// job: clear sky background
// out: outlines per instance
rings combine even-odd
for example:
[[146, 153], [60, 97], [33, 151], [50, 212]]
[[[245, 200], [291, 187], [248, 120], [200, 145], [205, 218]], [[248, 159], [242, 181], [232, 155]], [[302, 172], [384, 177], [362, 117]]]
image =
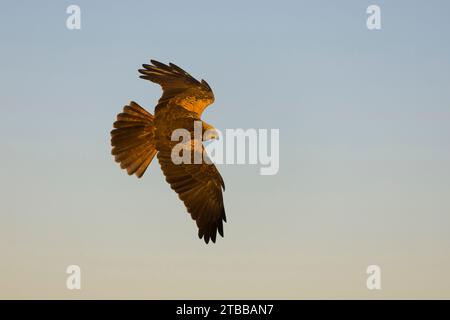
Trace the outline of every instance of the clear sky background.
[[[450, 42], [449, 1], [310, 1], [2, 1], [0, 13], [0, 198], [0, 298], [423, 298], [450, 298]], [[110, 156], [109, 132], [116, 115], [131, 98], [152, 111], [161, 88], [138, 78], [137, 69], [151, 58], [176, 63], [195, 76], [206, 79], [215, 91], [216, 103], [204, 112], [203, 119], [219, 128], [280, 128], [280, 170], [276, 176], [259, 176], [259, 166], [219, 165], [228, 189], [224, 194], [228, 222], [225, 226], [225, 238], [210, 246], [197, 239], [197, 229], [181, 202], [166, 183], [157, 163], [153, 162], [142, 180], [127, 176]], [[382, 31], [369, 31], [366, 27], [366, 7], [371, 4], [381, 5]], [[382, 291], [369, 291], [366, 287], [366, 268], [375, 263], [382, 269]], [[66, 290], [66, 266], [78, 264], [82, 271], [82, 291]], [[82, 30], [73, 31], [66, 29], [66, 7], [72, 3], [81, 6]]]

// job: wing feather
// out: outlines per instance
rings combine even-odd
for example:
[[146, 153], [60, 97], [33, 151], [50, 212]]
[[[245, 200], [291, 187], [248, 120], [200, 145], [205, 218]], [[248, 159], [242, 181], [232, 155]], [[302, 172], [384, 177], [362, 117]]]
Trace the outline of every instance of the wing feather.
[[214, 95], [209, 85], [204, 80], [200, 81], [197, 80], [184, 70], [178, 66], [172, 63], [168, 65], [155, 60], [151, 60], [151, 64], [143, 64], [143, 69], [139, 69], [140, 74], [141, 72], [140, 78], [148, 80], [158, 84], [162, 87], [163, 93], [159, 101], [159, 105], [170, 105], [172, 104], [181, 106], [190, 111], [196, 112], [199, 116], [207, 106], [214, 102]]
[[199, 238], [203, 238], [207, 244], [210, 240], [215, 243], [217, 232], [223, 237], [223, 222], [226, 222], [222, 190], [223, 180], [214, 164], [209, 164], [205, 163], [199, 164], [174, 164], [171, 159], [170, 154], [170, 148], [160, 148], [157, 156], [166, 180], [184, 203], [191, 216], [196, 222], [199, 229]]

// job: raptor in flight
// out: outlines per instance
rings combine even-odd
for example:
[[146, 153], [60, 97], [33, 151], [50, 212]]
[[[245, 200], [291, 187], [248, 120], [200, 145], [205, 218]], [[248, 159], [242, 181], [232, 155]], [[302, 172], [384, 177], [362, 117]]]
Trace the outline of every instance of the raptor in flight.
[[[203, 131], [214, 132], [214, 127], [200, 120], [202, 113], [206, 107], [214, 102], [214, 94], [205, 80], [198, 81], [181, 68], [171, 63], [167, 65], [151, 59], [151, 64], [144, 64], [140, 71], [140, 78], [149, 80], [162, 86], [163, 93], [156, 107], [153, 115], [133, 101], [124, 107], [122, 112], [118, 114], [111, 133], [112, 154], [120, 165], [122, 169], [126, 169], [129, 175], [135, 174], [138, 178], [142, 177], [155, 155], [156, 155], [167, 181], [183, 202], [191, 216], [195, 220], [198, 227], [198, 236], [208, 243], [210, 239], [215, 243], [217, 232], [223, 237], [223, 224], [226, 220], [222, 192], [225, 188], [223, 179], [214, 164], [210, 161], [203, 161], [199, 164], [175, 164], [171, 158], [172, 148], [179, 142], [170, 140], [173, 130], [182, 128], [188, 130], [191, 134], [192, 139], [196, 139], [194, 132], [194, 121], [201, 121]], [[211, 139], [218, 138], [213, 133]], [[204, 145], [199, 141], [202, 151]], [[208, 157], [203, 154], [203, 158]]]

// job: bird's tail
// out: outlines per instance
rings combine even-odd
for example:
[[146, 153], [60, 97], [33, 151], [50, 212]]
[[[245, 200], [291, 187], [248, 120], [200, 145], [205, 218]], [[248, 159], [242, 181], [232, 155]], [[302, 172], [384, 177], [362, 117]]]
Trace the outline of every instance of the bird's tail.
[[113, 125], [114, 129], [111, 132], [112, 155], [115, 157], [115, 161], [119, 163], [122, 169], [126, 169], [129, 175], [135, 174], [139, 179], [143, 175], [157, 152], [155, 147], [154, 136], [155, 129], [154, 126], [154, 116], [136, 103], [132, 101], [128, 105], [124, 106], [123, 111], [117, 115], [117, 120]]

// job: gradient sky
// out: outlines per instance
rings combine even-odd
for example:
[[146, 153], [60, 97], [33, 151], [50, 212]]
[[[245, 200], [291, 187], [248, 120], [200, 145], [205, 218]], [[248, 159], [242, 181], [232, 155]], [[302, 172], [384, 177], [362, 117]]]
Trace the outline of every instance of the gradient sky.
[[[0, 153], [0, 298], [289, 298], [450, 298], [450, 42], [449, 1], [309, 1], [38, 1], [2, 1], [0, 16]], [[137, 69], [151, 58], [176, 63], [198, 78], [206, 79], [215, 92], [216, 103], [204, 112], [203, 119], [219, 128], [280, 128], [280, 170], [276, 176], [259, 176], [259, 166], [219, 165], [228, 190], [224, 194], [228, 220], [224, 236], [214, 245], [206, 245], [196, 237], [197, 228], [168, 184], [154, 160], [142, 180], [127, 176], [110, 156], [109, 132], [116, 115], [131, 98], [152, 111], [161, 88], [138, 78]], [[366, 266], [377, 263], [382, 269], [382, 291], [369, 291], [366, 287]], [[72, 32], [65, 27], [66, 9], [71, 3], [81, 6], [82, 30]], [[369, 31], [366, 27], [366, 7], [371, 4], [381, 5], [382, 31]], [[67, 265], [78, 264], [82, 271], [82, 291], [66, 290]]]

